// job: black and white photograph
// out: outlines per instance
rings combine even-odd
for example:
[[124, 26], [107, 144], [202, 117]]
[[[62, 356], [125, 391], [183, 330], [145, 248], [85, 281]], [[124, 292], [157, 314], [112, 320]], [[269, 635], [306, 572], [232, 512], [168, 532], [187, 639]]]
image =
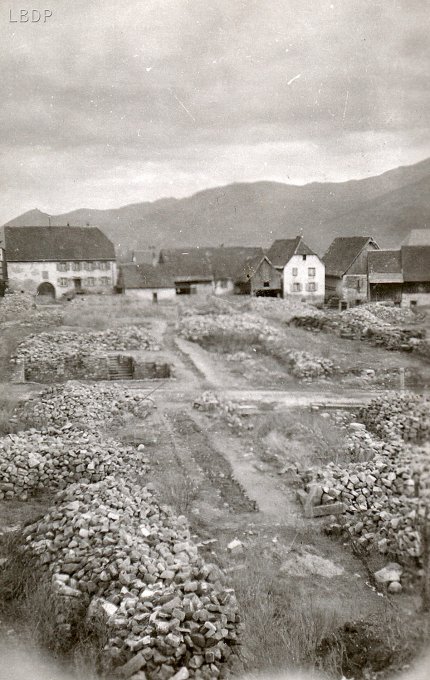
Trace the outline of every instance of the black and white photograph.
[[430, 671], [430, 11], [425, 0], [43, 0], [0, 0], [0, 680], [427, 680]]

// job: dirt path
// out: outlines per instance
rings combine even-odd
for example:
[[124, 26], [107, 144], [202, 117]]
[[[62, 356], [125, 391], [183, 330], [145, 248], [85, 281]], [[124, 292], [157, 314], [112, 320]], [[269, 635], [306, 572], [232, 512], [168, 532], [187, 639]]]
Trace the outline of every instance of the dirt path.
[[251, 451], [244, 449], [240, 441], [238, 442], [236, 437], [218, 433], [208, 435], [208, 439], [213, 450], [220, 456], [224, 456], [231, 465], [233, 475], [244, 488], [251, 499], [256, 502], [260, 515], [259, 521], [269, 521], [278, 522], [285, 525], [297, 525], [298, 519], [297, 506], [291, 494], [287, 493], [285, 487], [281, 487], [275, 478], [262, 472], [258, 467], [258, 461]]

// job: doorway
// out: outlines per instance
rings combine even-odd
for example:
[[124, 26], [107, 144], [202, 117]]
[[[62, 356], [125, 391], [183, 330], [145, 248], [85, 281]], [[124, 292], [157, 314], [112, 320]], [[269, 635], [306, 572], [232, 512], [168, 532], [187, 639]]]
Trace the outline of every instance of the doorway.
[[55, 289], [53, 285], [48, 282], [44, 282], [39, 285], [39, 286], [37, 290], [37, 295], [45, 299], [45, 300], [54, 299], [55, 301]]

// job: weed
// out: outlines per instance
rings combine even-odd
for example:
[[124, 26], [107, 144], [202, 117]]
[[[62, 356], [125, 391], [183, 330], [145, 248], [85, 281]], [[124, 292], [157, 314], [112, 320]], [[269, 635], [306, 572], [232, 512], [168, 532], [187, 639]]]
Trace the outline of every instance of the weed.
[[183, 472], [179, 474], [176, 472], [170, 474], [166, 471], [165, 477], [163, 480], [163, 486], [160, 490], [159, 494], [164, 503], [172, 507], [178, 514], [185, 515], [189, 513], [198, 495], [198, 487], [195, 481]]
[[323, 638], [336, 630], [340, 623], [340, 615], [324, 608], [291, 585], [286, 593], [285, 585], [280, 582], [277, 566], [261, 555], [254, 554], [247, 556], [245, 568], [230, 575], [230, 580], [235, 590], [241, 610], [244, 627], [244, 661], [247, 668], [267, 671], [320, 668], [329, 676], [338, 676], [342, 661], [342, 649], [333, 650], [329, 658], [325, 659], [322, 666], [317, 650]]

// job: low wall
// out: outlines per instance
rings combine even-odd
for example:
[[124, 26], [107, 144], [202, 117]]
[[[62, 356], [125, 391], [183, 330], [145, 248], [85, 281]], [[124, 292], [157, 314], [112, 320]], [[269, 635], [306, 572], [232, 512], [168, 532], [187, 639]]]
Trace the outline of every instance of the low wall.
[[149, 379], [161, 379], [170, 378], [172, 375], [172, 368], [168, 363], [157, 361], [152, 362], [139, 362], [141, 363], [134, 362], [134, 370], [133, 375], [134, 379], [138, 379], [142, 380]]
[[[45, 361], [31, 362], [19, 363], [16, 368], [17, 380], [19, 379], [18, 373], [23, 377], [24, 381], [28, 381], [47, 384], [57, 383], [69, 380], [93, 380], [97, 381], [113, 379], [128, 379], [125, 375], [112, 375], [112, 360], [116, 356], [101, 356], [77, 355], [73, 357], [68, 357], [60, 361]], [[132, 377], [137, 380], [160, 379], [170, 378], [172, 374], [172, 366], [164, 361], [142, 361], [132, 358]]]
[[78, 355], [73, 357], [68, 357], [59, 362], [49, 361], [25, 362], [24, 371], [24, 377], [26, 381], [38, 382], [47, 384], [76, 379], [109, 380], [109, 373], [108, 358], [83, 355]]

